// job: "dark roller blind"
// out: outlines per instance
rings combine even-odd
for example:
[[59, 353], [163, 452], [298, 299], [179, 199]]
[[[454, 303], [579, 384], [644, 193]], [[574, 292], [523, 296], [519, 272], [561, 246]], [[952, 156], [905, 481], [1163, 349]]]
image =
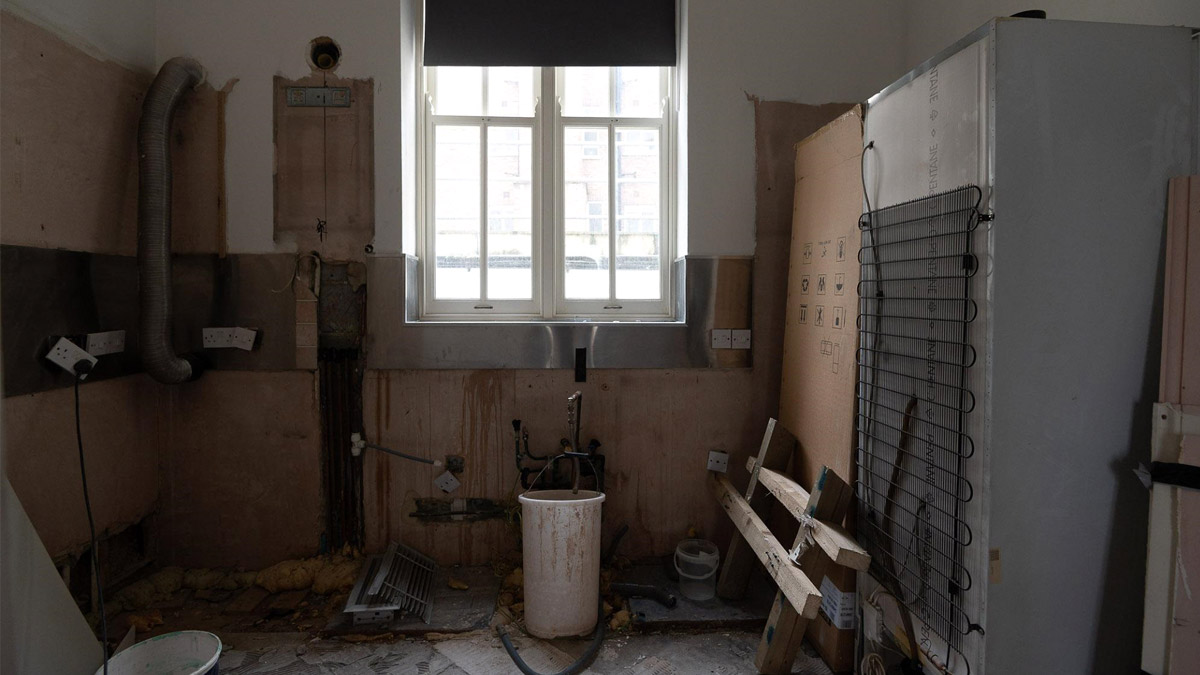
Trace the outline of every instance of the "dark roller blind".
[[424, 64], [431, 66], [672, 66], [676, 64], [676, 17], [675, 0], [597, 0], [590, 2], [571, 0], [427, 0], [425, 4]]

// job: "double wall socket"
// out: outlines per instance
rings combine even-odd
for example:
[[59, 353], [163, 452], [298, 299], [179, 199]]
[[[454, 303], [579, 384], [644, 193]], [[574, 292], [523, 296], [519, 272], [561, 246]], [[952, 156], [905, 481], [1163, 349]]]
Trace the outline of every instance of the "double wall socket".
[[239, 327], [211, 327], [202, 329], [202, 344], [205, 349], [230, 348], [238, 348], [249, 352], [253, 349], [257, 336], [257, 330]]
[[711, 329], [711, 349], [728, 349], [749, 350], [751, 347], [751, 329]]
[[110, 331], [97, 333], [91, 333], [86, 336], [86, 351], [92, 355], [97, 357], [115, 353], [123, 352], [125, 348], [125, 330]]

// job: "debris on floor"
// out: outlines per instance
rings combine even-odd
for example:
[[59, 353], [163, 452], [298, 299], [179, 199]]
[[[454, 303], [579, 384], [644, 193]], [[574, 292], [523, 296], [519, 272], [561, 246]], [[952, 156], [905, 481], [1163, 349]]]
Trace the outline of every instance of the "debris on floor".
[[[448, 636], [436, 641], [416, 639], [380, 643], [352, 644], [328, 640], [313, 640], [302, 634], [288, 633], [269, 635], [222, 635], [228, 646], [219, 663], [222, 675], [377, 675], [387, 673], [439, 675], [493, 675], [517, 671], [492, 630]], [[626, 634], [606, 640], [596, 660], [583, 672], [597, 675], [692, 675], [701, 673], [735, 675], [754, 673], [752, 660], [760, 635], [755, 631], [656, 634]], [[514, 640], [529, 665], [543, 672], [552, 672], [572, 662], [586, 647], [587, 639], [567, 639], [544, 641], [515, 635]], [[794, 672], [804, 675], [830, 675], [830, 671], [806, 647], [796, 662]]]

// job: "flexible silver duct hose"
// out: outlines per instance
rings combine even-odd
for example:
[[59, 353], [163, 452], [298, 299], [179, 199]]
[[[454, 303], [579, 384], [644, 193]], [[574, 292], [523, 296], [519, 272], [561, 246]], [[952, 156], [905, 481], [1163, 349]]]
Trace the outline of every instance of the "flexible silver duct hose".
[[199, 361], [176, 356], [172, 346], [171, 327], [172, 264], [171, 259], [171, 162], [169, 138], [173, 113], [182, 97], [203, 80], [203, 69], [193, 60], [176, 56], [164, 63], [148, 91], [143, 105], [138, 134], [139, 174], [138, 220], [138, 252], [140, 319], [140, 351], [144, 368], [157, 381], [170, 384], [183, 382], [200, 376]]

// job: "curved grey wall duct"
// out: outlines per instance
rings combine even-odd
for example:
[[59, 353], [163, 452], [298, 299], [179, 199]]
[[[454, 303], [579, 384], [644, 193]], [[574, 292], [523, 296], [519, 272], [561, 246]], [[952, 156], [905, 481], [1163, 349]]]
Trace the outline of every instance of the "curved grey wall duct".
[[182, 97], [203, 80], [203, 69], [193, 60], [177, 56], [164, 63], [148, 91], [143, 105], [138, 134], [139, 174], [138, 221], [138, 252], [140, 319], [140, 351], [144, 368], [154, 379], [164, 383], [181, 383], [199, 376], [201, 369], [199, 360], [177, 356], [174, 352], [171, 339], [171, 269], [171, 164], [169, 137], [173, 113]]

